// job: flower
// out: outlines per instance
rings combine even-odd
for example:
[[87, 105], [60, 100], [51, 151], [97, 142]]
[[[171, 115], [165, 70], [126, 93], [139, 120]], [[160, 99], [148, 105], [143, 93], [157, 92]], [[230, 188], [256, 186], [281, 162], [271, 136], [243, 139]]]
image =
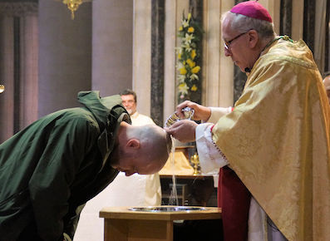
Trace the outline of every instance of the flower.
[[193, 91], [197, 91], [197, 89], [198, 89], [196, 85], [194, 84], [191, 89]]
[[185, 75], [187, 73], [187, 69], [186, 71], [185, 67], [181, 68], [180, 69], [180, 73], [181, 75]]
[[189, 13], [186, 19], [183, 13], [181, 25], [178, 30], [178, 36], [181, 40], [180, 47], [176, 48], [177, 52], [177, 67], [178, 72], [177, 76], [178, 86], [178, 93], [179, 101], [183, 101], [185, 99], [189, 99], [194, 101], [192, 97], [201, 92], [201, 85], [199, 76], [201, 72], [201, 68], [199, 64], [199, 54], [200, 50], [197, 48], [200, 46], [199, 43], [202, 39], [203, 32], [201, 28], [199, 23], [193, 19], [191, 13]]
[[188, 30], [189, 33], [193, 33], [194, 32], [194, 28], [193, 27], [189, 27]]
[[195, 67], [190, 71], [194, 74], [195, 74], [199, 72], [200, 70], [200, 66], [197, 66]]
[[183, 28], [187, 28], [189, 25], [189, 20], [187, 19], [182, 21], [182, 26]]
[[184, 82], [185, 78], [185, 75], [178, 75], [178, 79], [179, 83]]
[[[194, 48], [191, 52], [191, 59], [194, 59], [196, 56], [196, 51]], [[181, 58], [181, 57], [180, 56], [180, 58]]]
[[196, 63], [190, 59], [186, 59], [188, 60], [186, 61], [190, 68], [191, 68], [195, 67]]
[[185, 82], [184, 82], [180, 84], [179, 87], [179, 91], [180, 91], [182, 95], [184, 95], [188, 93], [189, 88]]
[[182, 39], [186, 44], [190, 44], [191, 42], [194, 38], [193, 34], [187, 34], [186, 32], [185, 36], [186, 37]]
[[190, 74], [190, 79], [193, 80], [198, 80], [199, 79], [198, 76], [199, 75], [193, 74], [191, 76]]

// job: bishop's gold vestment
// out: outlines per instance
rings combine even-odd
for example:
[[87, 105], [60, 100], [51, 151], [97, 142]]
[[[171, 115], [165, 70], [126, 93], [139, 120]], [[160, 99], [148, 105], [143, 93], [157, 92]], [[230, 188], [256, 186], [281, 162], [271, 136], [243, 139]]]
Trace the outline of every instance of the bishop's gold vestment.
[[213, 130], [213, 140], [225, 155], [229, 162], [231, 167], [237, 174], [263, 209], [289, 241], [330, 240], [330, 176], [330, 119], [329, 106], [320, 74], [315, 63], [311, 52], [303, 41], [293, 42], [280, 39], [265, 50], [257, 61], [248, 77], [243, 93], [232, 112], [219, 119]]

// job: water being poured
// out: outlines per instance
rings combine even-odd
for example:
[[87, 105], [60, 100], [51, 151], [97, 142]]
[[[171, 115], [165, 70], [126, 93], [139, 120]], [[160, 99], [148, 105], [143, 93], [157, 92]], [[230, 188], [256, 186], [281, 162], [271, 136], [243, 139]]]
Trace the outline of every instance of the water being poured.
[[[172, 143], [172, 148], [171, 152], [172, 154], [170, 158], [172, 173], [172, 188], [170, 196], [168, 205], [175, 205], [175, 206], [179, 205], [178, 197], [177, 193], [177, 189], [175, 171], [175, 155], [176, 143], [173, 137], [171, 135]], [[169, 127], [175, 123], [175, 122], [180, 121], [180, 120], [179, 116], [175, 113], [174, 113], [166, 120], [165, 125], [165, 127]], [[191, 120], [194, 114], [194, 110], [188, 107], [182, 108], [185, 118], [183, 119], [187, 119]]]
[[172, 154], [170, 159], [172, 172], [172, 183], [173, 183], [168, 205], [179, 205], [178, 197], [177, 192], [176, 180], [175, 171], [175, 147], [176, 149], [174, 138], [171, 137], [172, 141], [172, 148], [171, 152]]

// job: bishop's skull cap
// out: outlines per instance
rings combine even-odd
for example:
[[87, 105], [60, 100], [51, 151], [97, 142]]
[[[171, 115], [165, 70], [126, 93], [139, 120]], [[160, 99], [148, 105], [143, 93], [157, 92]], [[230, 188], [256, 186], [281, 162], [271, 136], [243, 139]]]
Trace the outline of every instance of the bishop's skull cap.
[[249, 17], [253, 18], [267, 21], [272, 23], [272, 19], [268, 11], [260, 4], [256, 1], [244, 1], [246, 2], [242, 2], [234, 6], [230, 11], [230, 12], [240, 14]]

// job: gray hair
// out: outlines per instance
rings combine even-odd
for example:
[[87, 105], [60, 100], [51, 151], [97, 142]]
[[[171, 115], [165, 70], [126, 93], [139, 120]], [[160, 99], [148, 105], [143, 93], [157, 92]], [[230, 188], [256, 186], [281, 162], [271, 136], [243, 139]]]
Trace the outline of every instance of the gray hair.
[[274, 24], [267, 21], [253, 18], [245, 16], [245, 15], [234, 13], [233, 13], [229, 11], [222, 16], [221, 21], [221, 22], [230, 15], [231, 15], [231, 29], [243, 33], [253, 29], [257, 31], [261, 39], [265, 39], [274, 38], [276, 34], [274, 30]]

